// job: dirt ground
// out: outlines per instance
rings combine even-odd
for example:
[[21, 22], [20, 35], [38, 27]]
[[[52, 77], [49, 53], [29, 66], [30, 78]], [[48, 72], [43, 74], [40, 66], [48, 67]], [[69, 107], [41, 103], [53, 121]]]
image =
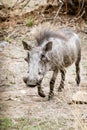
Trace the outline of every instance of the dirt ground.
[[[22, 77], [26, 75], [27, 73], [27, 63], [23, 60], [26, 56], [26, 52], [24, 50], [22, 45], [22, 41], [23, 39], [31, 41], [31, 44], [33, 44], [33, 38], [31, 32], [32, 26], [33, 26], [37, 25], [38, 21], [41, 22], [41, 19], [36, 21], [31, 26], [29, 22], [29, 26], [27, 26], [26, 20], [28, 20], [30, 14], [26, 14], [28, 15], [23, 15], [23, 16], [20, 20], [20, 22], [17, 23], [15, 19], [6, 23], [6, 22], [1, 24], [1, 26], [5, 25], [9, 26], [9, 28], [6, 26], [6, 30], [8, 34], [4, 39], [4, 41], [8, 42], [8, 45], [7, 45], [0, 50], [0, 122], [4, 118], [8, 125], [4, 124], [3, 127], [1, 122], [0, 123], [0, 129], [3, 130], [87, 130], [87, 104], [78, 104], [72, 103], [72, 96], [79, 90], [87, 92], [87, 34], [84, 33], [80, 31], [78, 32], [81, 39], [82, 57], [80, 66], [81, 68], [81, 82], [80, 87], [77, 87], [75, 81], [75, 69], [74, 65], [71, 66], [67, 69], [65, 85], [64, 91], [60, 93], [57, 91], [60, 81], [60, 74], [58, 74], [57, 81], [56, 79], [54, 94], [55, 92], [54, 98], [48, 102], [47, 98], [49, 90], [49, 81], [52, 74], [52, 72], [48, 72], [44, 78], [43, 83], [42, 81], [42, 86], [46, 94], [46, 97], [44, 98], [39, 97], [37, 93], [37, 88], [30, 88], [25, 85], [22, 79]], [[87, 24], [84, 22], [82, 22], [82, 25], [77, 23], [74, 25], [72, 27], [70, 23], [70, 27], [77, 31], [80, 26], [83, 28], [87, 27]], [[57, 20], [55, 24], [55, 26], [59, 27], [60, 26], [66, 26], [66, 22], [61, 25], [61, 21]], [[47, 20], [49, 21], [48, 22], [52, 22], [52, 20]], [[66, 18], [65, 16], [65, 21], [69, 18]], [[35, 14], [31, 14], [36, 16], [36, 12]], [[64, 16], [62, 16], [62, 21], [64, 17]], [[24, 17], [24, 21], [23, 23], [23, 19]], [[44, 23], [47, 22], [45, 20]], [[39, 13], [38, 16], [39, 18]], [[22, 18], [22, 23], [21, 20]]]

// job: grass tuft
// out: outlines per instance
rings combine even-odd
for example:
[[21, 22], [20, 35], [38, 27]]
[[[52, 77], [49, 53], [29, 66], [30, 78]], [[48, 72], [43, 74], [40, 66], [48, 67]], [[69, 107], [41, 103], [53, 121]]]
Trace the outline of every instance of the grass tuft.
[[26, 26], [31, 27], [34, 25], [34, 22], [32, 18], [28, 18], [26, 21]]
[[13, 124], [12, 119], [7, 117], [6, 118], [4, 117], [0, 117], [0, 130], [8, 130], [9, 129], [10, 130], [12, 128]]

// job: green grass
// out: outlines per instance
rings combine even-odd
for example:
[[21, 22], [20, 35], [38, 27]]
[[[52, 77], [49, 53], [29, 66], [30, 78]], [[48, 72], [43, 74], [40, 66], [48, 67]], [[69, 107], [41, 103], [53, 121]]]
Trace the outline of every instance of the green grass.
[[87, 69], [87, 62], [84, 62], [83, 65], [84, 68]]
[[4, 39], [6, 42], [10, 42], [10, 38], [9, 37], [5, 37]]
[[[15, 124], [13, 123], [11, 118], [4, 118], [0, 117], [0, 130], [57, 130], [61, 129], [62, 130], [74, 130], [73, 125], [71, 125], [75, 122], [70, 123], [70, 125], [71, 126], [67, 127], [70, 121], [71, 120], [68, 120], [62, 117], [53, 119], [52, 120], [46, 119], [41, 120], [36, 118], [31, 118], [30, 120], [26, 118], [22, 118], [16, 119], [16, 123]], [[79, 125], [78, 129], [79, 127], [79, 130], [83, 130]]]
[[18, 130], [58, 130], [60, 128], [63, 130], [67, 130], [65, 129], [66, 127], [67, 122], [66, 124], [66, 122], [67, 120], [63, 118], [54, 120], [45, 119], [41, 120], [36, 118], [27, 119], [25, 118], [21, 118], [19, 119], [18, 119], [16, 124], [15, 125], [15, 129]]
[[84, 68], [87, 69], [87, 65], [84, 65]]
[[11, 130], [11, 129], [13, 125], [12, 119], [7, 117], [0, 117], [0, 130]]
[[28, 18], [26, 21], [26, 26], [31, 27], [34, 25], [34, 22], [32, 18]]
[[6, 4], [8, 8], [9, 7], [12, 7], [13, 4], [14, 6], [15, 2], [11, 0], [1, 0], [1, 2]]
[[85, 24], [87, 24], [87, 20], [86, 19]]

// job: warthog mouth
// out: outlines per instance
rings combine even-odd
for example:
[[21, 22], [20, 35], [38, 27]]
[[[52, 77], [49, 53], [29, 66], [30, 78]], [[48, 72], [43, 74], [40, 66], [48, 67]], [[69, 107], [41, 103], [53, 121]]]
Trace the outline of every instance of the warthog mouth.
[[27, 77], [23, 77], [23, 80], [24, 82], [27, 86], [32, 88], [38, 86], [36, 85], [40, 85], [40, 82], [39, 82], [35, 84], [27, 84]]
[[38, 84], [29, 84], [26, 86], [32, 87], [32, 88], [37, 86], [40, 85], [41, 82], [36, 83]]
[[32, 84], [31, 86], [30, 84], [28, 85], [27, 86], [32, 88], [37, 86]]

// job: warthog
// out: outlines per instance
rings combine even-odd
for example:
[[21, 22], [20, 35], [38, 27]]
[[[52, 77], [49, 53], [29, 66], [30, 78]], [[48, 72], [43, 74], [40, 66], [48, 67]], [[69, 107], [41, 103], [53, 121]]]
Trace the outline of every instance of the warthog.
[[29, 75], [23, 79], [27, 86], [33, 87], [37, 86], [38, 90], [38, 94], [42, 97], [45, 97], [45, 95], [41, 87], [41, 82], [43, 78], [43, 77], [47, 71], [51, 70], [53, 71], [53, 75], [51, 80], [50, 83], [50, 91], [48, 97], [49, 101], [53, 96], [54, 94], [53, 89], [54, 91], [54, 84], [59, 70], [61, 74], [61, 80], [59, 88], [58, 86], [58, 91], [62, 91], [63, 87], [64, 89], [65, 72], [65, 68], [69, 66], [73, 63], [75, 63], [76, 69], [76, 82], [78, 86], [80, 83], [80, 69], [79, 65], [81, 57], [80, 39], [76, 33], [70, 29], [66, 28], [62, 28], [57, 31], [57, 32], [55, 31], [42, 29], [42, 30], [37, 37], [35, 37], [37, 42], [36, 46], [32, 48], [32, 47], [25, 42], [23, 40], [22, 42], [25, 50], [28, 50], [28, 54], [26, 59], [25, 59], [28, 63], [28, 71]]

